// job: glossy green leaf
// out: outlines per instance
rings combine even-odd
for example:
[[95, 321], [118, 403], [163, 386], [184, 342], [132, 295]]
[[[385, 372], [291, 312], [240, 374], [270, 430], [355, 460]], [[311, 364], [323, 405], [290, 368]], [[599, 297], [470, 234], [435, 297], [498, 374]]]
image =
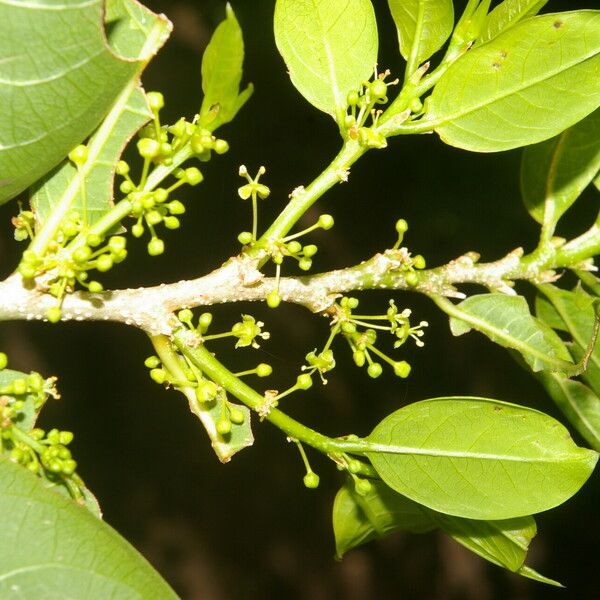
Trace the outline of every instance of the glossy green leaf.
[[[113, 185], [115, 165], [129, 139], [151, 116], [137, 73], [125, 85], [103, 121], [88, 142], [88, 158], [79, 172], [69, 160], [65, 161], [35, 185], [32, 191], [31, 204], [36, 216], [36, 224], [39, 229], [56, 208], [60, 207], [58, 214], [64, 215], [67, 210], [77, 210], [88, 224], [92, 224], [102, 217], [113, 206]], [[171, 25], [167, 20], [154, 14], [134, 0], [111, 0], [107, 5], [107, 25], [111, 47], [130, 60], [141, 60], [144, 65], [158, 50], [169, 35]]]
[[431, 96], [427, 118], [445, 143], [472, 151], [489, 152], [505, 150], [539, 142], [552, 137], [584, 118], [600, 105], [600, 11], [574, 11], [533, 17], [524, 20], [487, 43], [476, 47], [456, 61], [439, 80]]
[[582, 383], [564, 377], [556, 374], [543, 372], [538, 377], [551, 397], [571, 423], [594, 450], [600, 451], [600, 399], [592, 390]]
[[[550, 318], [555, 325], [559, 318], [564, 325], [562, 329], [568, 332], [580, 349], [579, 353], [570, 348], [571, 354], [576, 353], [580, 359], [592, 338], [596, 316], [594, 308], [595, 297], [591, 296], [579, 286], [573, 291], [564, 290], [550, 284], [544, 284], [537, 287], [552, 305], [556, 316]], [[600, 372], [600, 345], [596, 345], [589, 358], [587, 371], [581, 375], [585, 379], [591, 366]]]
[[536, 221], [553, 227], [560, 218], [592, 181], [600, 169], [600, 108], [581, 121], [558, 136], [524, 149], [521, 171], [521, 188], [524, 201], [529, 212]]
[[548, 0], [505, 0], [491, 10], [485, 21], [479, 38], [478, 43], [484, 43], [490, 41], [509, 28], [513, 26], [526, 17], [535, 15], [547, 4]]
[[423, 533], [439, 528], [463, 546], [494, 564], [529, 577], [533, 573], [547, 582], [561, 585], [544, 578], [528, 567], [523, 567], [530, 543], [536, 533], [536, 526], [533, 517], [529, 516], [497, 521], [485, 521], [459, 518], [433, 511], [395, 492], [382, 482], [372, 481], [372, 490], [364, 496], [357, 494], [351, 482], [343, 486], [335, 497], [333, 508], [333, 525], [338, 559], [353, 548], [372, 540], [380, 538], [397, 531], [408, 531], [414, 533]]
[[407, 60], [413, 55], [415, 67], [429, 58], [443, 46], [452, 31], [454, 22], [453, 0], [387, 0], [397, 29], [401, 55]]
[[71, 501], [57, 494], [49, 493], [40, 480], [26, 470], [0, 457], [0, 594], [2, 600], [69, 598], [117, 598], [121, 600], [139, 600], [150, 598], [157, 600], [177, 599], [176, 594], [139, 553], [108, 525]]
[[482, 398], [437, 398], [411, 404], [393, 413], [382, 421], [367, 438], [372, 448], [366, 454], [385, 483], [398, 492], [439, 512], [475, 519], [507, 519], [536, 513], [557, 506], [576, 493], [592, 472], [598, 457], [597, 452], [577, 447], [564, 427], [554, 419], [535, 410], [506, 403]]
[[516, 350], [520, 353], [533, 370], [549, 369], [567, 372], [574, 372], [575, 366], [570, 360], [569, 352], [557, 334], [549, 327], [531, 315], [526, 300], [521, 296], [513, 296], [497, 293], [471, 296], [456, 306], [451, 314], [450, 325], [452, 333], [457, 336], [474, 329], [482, 333], [499, 345]]
[[[244, 54], [244, 44], [241, 29], [231, 6], [227, 3], [226, 12], [226, 19], [218, 25], [203, 55], [201, 71], [202, 75], [202, 88], [204, 95], [200, 112], [200, 120], [208, 120], [212, 122], [211, 129], [232, 120], [251, 94], [253, 89], [251, 84], [240, 94], [239, 88], [241, 83]], [[218, 107], [216, 114], [213, 118], [215, 107]]]
[[293, 84], [306, 99], [317, 108], [332, 115], [341, 124], [345, 115], [346, 99], [349, 91], [358, 89], [362, 83], [372, 75], [377, 61], [378, 37], [375, 16], [371, 0], [276, 0], [274, 26], [276, 45], [286, 64]]
[[333, 525], [336, 547], [336, 556], [340, 558], [351, 549], [374, 539], [382, 537], [392, 532], [400, 530], [416, 533], [422, 533], [433, 530], [436, 526], [431, 517], [428, 509], [397, 493], [381, 482], [372, 481], [372, 490], [364, 496], [357, 494], [352, 483], [344, 485], [336, 495], [333, 506]]
[[[15, 1], [0, 3], [0, 22], [4, 25], [0, 45], [0, 105], [11, 108], [0, 113], [0, 203], [15, 196], [53, 168], [79, 143], [95, 129], [127, 85], [138, 76], [147, 61], [119, 56], [107, 43], [103, 22], [104, 3], [100, 0], [65, 0], [59, 3]], [[23, 52], [25, 42], [27, 51]]]
[[547, 300], [542, 294], [537, 294], [535, 301], [535, 311], [536, 317], [554, 329], [562, 331], [567, 331], [566, 325], [558, 313], [549, 300]]

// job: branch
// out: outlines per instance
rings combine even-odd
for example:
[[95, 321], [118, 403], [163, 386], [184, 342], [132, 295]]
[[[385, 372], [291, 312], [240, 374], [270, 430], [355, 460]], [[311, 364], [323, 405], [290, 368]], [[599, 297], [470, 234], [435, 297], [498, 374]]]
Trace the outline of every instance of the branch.
[[[589, 269], [585, 262], [600, 251], [600, 229], [596, 225], [578, 238], [560, 247], [548, 246], [524, 256], [523, 249], [517, 248], [499, 260], [491, 263], [478, 263], [477, 253], [468, 253], [440, 267], [415, 272], [417, 285], [409, 285], [406, 280], [406, 262], [410, 255], [406, 249], [387, 250], [356, 266], [309, 276], [280, 278], [279, 294], [284, 301], [304, 306], [313, 312], [321, 312], [329, 308], [340, 294], [369, 289], [409, 290], [416, 292], [459, 298], [465, 297], [455, 286], [462, 283], [477, 283], [490, 290], [513, 294], [512, 284], [516, 280], [527, 280], [537, 283], [552, 281], [558, 277], [554, 269], [567, 267]], [[63, 320], [100, 320], [120, 322], [138, 327], [153, 335], [171, 335], [178, 323], [173, 320], [173, 311], [185, 307], [189, 308], [241, 301], [264, 301], [267, 295], [275, 289], [277, 279], [265, 276], [258, 268], [263, 257], [241, 255], [231, 259], [221, 267], [203, 277], [153, 287], [107, 291], [102, 293], [76, 292], [65, 297], [62, 308]], [[57, 301], [42, 289], [26, 288], [20, 275], [14, 274], [0, 284], [0, 320], [44, 320], [48, 309]]]

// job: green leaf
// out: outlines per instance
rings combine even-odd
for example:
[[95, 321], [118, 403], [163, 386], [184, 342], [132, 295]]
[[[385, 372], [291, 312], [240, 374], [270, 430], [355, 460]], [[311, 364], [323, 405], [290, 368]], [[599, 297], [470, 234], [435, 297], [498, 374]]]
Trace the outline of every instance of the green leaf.
[[332, 115], [342, 127], [348, 91], [359, 89], [361, 84], [371, 76], [377, 61], [378, 37], [374, 11], [370, 0], [277, 0], [275, 8], [274, 29], [277, 47], [286, 64], [293, 84], [306, 99], [317, 108]]
[[600, 11], [575, 11], [537, 16], [524, 20], [484, 45], [478, 46], [454, 62], [438, 81], [431, 96], [427, 119], [443, 141], [453, 146], [477, 152], [494, 152], [539, 142], [554, 136], [585, 117], [600, 105], [600, 86], [598, 76], [600, 69]]
[[[595, 298], [586, 293], [580, 286], [573, 291], [562, 290], [550, 284], [544, 284], [537, 287], [543, 293], [551, 304], [555, 312], [555, 316], [551, 317], [552, 321], [555, 325], [558, 320], [562, 321], [564, 330], [568, 332], [579, 347], [579, 351], [572, 346], [569, 349], [572, 355], [576, 355], [581, 359], [592, 338], [596, 318], [594, 307]], [[600, 372], [600, 347], [597, 343], [590, 356], [586, 371], [581, 376], [587, 380], [590, 367]]]
[[505, 0], [489, 12], [479, 37], [478, 43], [484, 43], [490, 41], [509, 28], [515, 25], [524, 18], [535, 15], [547, 4], [548, 0]]
[[5, 600], [29, 598], [118, 598], [122, 600], [152, 598], [158, 600], [178, 599], [176, 594], [137, 551], [109, 526], [69, 500], [57, 494], [50, 494], [40, 480], [24, 469], [4, 459], [0, 458], [0, 586], [0, 597]]
[[426, 60], [442, 47], [452, 32], [454, 21], [453, 0], [387, 0], [397, 29], [401, 55], [407, 60], [414, 54], [413, 63], [417, 66]]
[[223, 413], [221, 402], [215, 402], [206, 409], [201, 409], [196, 413], [202, 422], [211, 440], [212, 447], [221, 462], [228, 462], [234, 454], [243, 449], [252, 445], [254, 441], [251, 425], [251, 415], [250, 411], [247, 407], [240, 405], [236, 405], [236, 409], [240, 410], [244, 416], [244, 421], [240, 424], [232, 423], [231, 433], [225, 438], [219, 435], [216, 430], [216, 423]]
[[600, 451], [600, 398], [589, 388], [584, 384], [553, 373], [541, 373], [537, 376], [551, 397], [572, 424], [594, 450]]
[[594, 178], [600, 169], [600, 108], [584, 119], [555, 138], [525, 148], [521, 168], [521, 190], [526, 207], [533, 218], [540, 223], [553, 227]]
[[[13, 423], [24, 432], [28, 432], [33, 429], [43, 403], [38, 400], [35, 394], [29, 393], [24, 396], [24, 398], [19, 398], [24, 401], [24, 406], [19, 412], [18, 418], [13, 420]], [[29, 374], [9, 369], [4, 369], [0, 371], [0, 389], [13, 382], [14, 380], [27, 378]]]
[[[244, 44], [241, 29], [231, 6], [227, 3], [226, 10], [226, 18], [216, 29], [203, 55], [201, 71], [202, 75], [202, 88], [204, 95], [200, 113], [200, 121], [210, 120], [212, 129], [233, 119], [239, 110], [251, 95], [253, 89], [251, 84], [240, 94], [239, 89], [241, 80], [244, 55]], [[214, 106], [218, 107], [215, 118]]]
[[[79, 143], [95, 129], [127, 85], [138, 76], [148, 60], [135, 60], [117, 55], [107, 42], [103, 24], [104, 1], [98, 0], [65, 0], [61, 3], [9, 2], [0, 4], [0, 22], [6, 24], [0, 42], [0, 105], [11, 108], [0, 113], [0, 204], [14, 197], [54, 167]], [[27, 52], [23, 51], [25, 39]]]
[[453, 335], [458, 336], [475, 329], [503, 347], [514, 349], [521, 353], [533, 371], [548, 369], [563, 371], [567, 373], [576, 371], [578, 367], [571, 362], [568, 350], [557, 334], [549, 327], [531, 315], [525, 297], [494, 293], [471, 296], [453, 308], [451, 314], [450, 325]]
[[70, 210], [78, 210], [89, 226], [98, 220], [113, 207], [113, 186], [115, 165], [128, 141], [141, 126], [151, 118], [144, 93], [139, 82], [140, 69], [160, 48], [168, 36], [172, 25], [163, 17], [156, 15], [133, 0], [112, 0], [107, 5], [107, 26], [111, 46], [130, 60], [140, 60], [140, 66], [124, 87], [101, 124], [88, 141], [88, 158], [79, 172], [70, 161], [66, 160], [34, 186], [30, 202], [36, 216], [36, 225], [38, 230], [56, 210], [57, 218]]
[[[342, 487], [336, 496], [333, 507], [333, 523], [337, 555], [339, 559], [349, 550], [371, 540], [380, 538], [397, 531], [409, 531], [413, 533], [423, 533], [439, 528], [463, 546], [494, 564], [529, 577], [531, 573], [538, 574], [524, 564], [529, 545], [536, 533], [534, 517], [528, 516], [505, 520], [492, 521], [470, 520], [443, 514], [431, 510], [395, 492], [382, 482], [372, 481], [371, 491], [363, 497], [357, 494], [351, 482]], [[547, 582], [557, 583], [540, 576]]]
[[382, 421], [367, 438], [371, 448], [365, 452], [384, 482], [398, 492], [438, 512], [475, 519], [505, 519], [523, 516], [547, 510], [564, 502], [580, 488], [592, 472], [598, 457], [597, 452], [577, 447], [564, 427], [554, 419], [537, 411], [507, 403], [481, 398], [437, 398], [411, 404], [393, 413]]
[[336, 495], [333, 506], [333, 524], [336, 546], [336, 556], [340, 558], [351, 549], [371, 540], [382, 537], [394, 531], [403, 530], [415, 533], [423, 533], [436, 528], [427, 508], [395, 492], [382, 482], [372, 481], [371, 491], [363, 496], [357, 494], [351, 482], [343, 486]]

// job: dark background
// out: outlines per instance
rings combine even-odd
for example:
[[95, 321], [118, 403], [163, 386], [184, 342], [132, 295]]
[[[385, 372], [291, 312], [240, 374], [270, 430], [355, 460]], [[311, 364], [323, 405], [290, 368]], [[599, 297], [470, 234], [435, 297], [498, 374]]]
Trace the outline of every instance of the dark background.
[[[484, 562], [440, 534], [417, 536], [399, 534], [353, 551], [340, 562], [335, 562], [330, 505], [343, 478], [326, 459], [308, 453], [323, 482], [316, 492], [302, 486], [303, 469], [295, 448], [272, 425], [254, 423], [255, 445], [224, 466], [218, 462], [197, 419], [189, 413], [184, 397], [153, 384], [142, 364], [152, 347], [141, 332], [113, 324], [11, 324], [1, 326], [0, 343], [10, 354], [11, 367], [58, 375], [63, 398], [46, 406], [41, 425], [75, 431], [74, 451], [83, 477], [100, 500], [106, 520], [142, 551], [185, 600], [259, 599], [352, 600], [396, 599], [485, 600], [579, 599], [595, 597], [598, 480], [595, 476], [568, 504], [538, 516], [539, 534], [531, 548], [529, 564], [568, 587], [559, 591], [515, 576]], [[335, 187], [317, 206], [335, 216], [336, 228], [311, 238], [320, 246], [314, 271], [352, 265], [395, 243], [395, 220], [403, 216], [411, 226], [404, 243], [434, 266], [472, 249], [482, 253], [482, 260], [494, 260], [519, 245], [530, 251], [536, 244], [537, 228], [522, 206], [518, 187], [520, 150], [491, 155], [472, 154], [446, 147], [434, 135], [392, 139], [386, 151], [372, 151], [353, 168], [349, 183]], [[189, 209], [180, 231], [163, 234], [169, 252], [158, 258], [147, 258], [141, 243], [131, 242], [131, 258], [103, 279], [113, 287], [147, 285], [197, 276], [211, 270], [237, 251], [236, 233], [249, 228], [251, 209], [236, 196], [238, 166], [244, 162], [252, 173], [264, 163], [272, 196], [259, 206], [262, 227], [279, 212], [292, 188], [310, 182], [336, 153], [340, 143], [333, 120], [305, 103], [290, 83], [272, 38], [272, 0], [233, 0], [246, 42], [246, 80], [255, 83], [255, 94], [236, 120], [218, 133], [230, 142], [231, 151], [205, 165], [205, 183], [184, 196]], [[401, 350], [414, 368], [409, 380], [398, 380], [387, 372], [375, 382], [354, 366], [342, 344], [336, 345], [338, 365], [327, 385], [293, 397], [282, 406], [294, 416], [328, 434], [368, 433], [380, 419], [404, 404], [435, 396], [483, 395], [535, 407], [561, 417], [537, 383], [502, 350], [477, 334], [452, 339], [445, 317], [417, 295], [373, 292], [360, 295], [366, 311], [383, 312], [390, 296], [414, 311], [415, 319], [430, 321], [425, 348]], [[213, 28], [225, 15], [222, 0], [155, 0], [146, 4], [170, 17], [176, 27], [169, 42], [143, 75], [146, 90], [160, 89], [166, 96], [165, 121], [195, 114], [201, 102], [199, 60]], [[270, 311], [261, 304], [215, 308], [215, 329], [226, 329], [243, 311], [265, 320], [273, 337], [257, 351], [230, 351], [227, 342], [218, 346], [221, 360], [241, 370], [265, 360], [277, 370], [269, 386], [284, 389], [293, 379], [307, 352], [323, 344], [329, 332], [326, 322], [293, 305]], [[402, 75], [395, 35], [384, 1], [375, 2], [380, 23], [380, 66]], [[588, 227], [595, 215], [597, 200], [589, 190], [563, 223], [560, 233], [568, 237]], [[21, 248], [11, 241], [10, 217], [16, 211], [13, 204], [1, 208], [0, 251], [4, 276], [14, 268]], [[550, 2], [549, 9], [569, 8], [570, 2]], [[319, 213], [310, 211], [303, 223], [311, 224]]]

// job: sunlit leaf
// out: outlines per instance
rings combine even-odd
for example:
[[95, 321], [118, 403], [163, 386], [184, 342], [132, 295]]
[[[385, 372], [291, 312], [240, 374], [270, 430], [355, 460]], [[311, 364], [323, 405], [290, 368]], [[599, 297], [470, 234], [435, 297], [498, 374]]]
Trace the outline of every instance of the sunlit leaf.
[[[129, 139], [151, 116], [139, 79], [139, 69], [125, 85], [103, 121], [88, 142], [88, 159], [82, 167], [80, 173], [70, 161], [66, 160], [35, 185], [30, 203], [35, 213], [38, 228], [44, 223], [57, 206], [66, 206], [81, 213], [83, 221], [92, 224], [109, 211], [113, 203], [113, 184], [115, 165]], [[130, 60], [140, 60], [140, 68], [157, 52], [168, 36], [171, 26], [167, 20], [154, 14], [134, 0], [111, 0], [107, 5], [107, 25], [111, 47]]]
[[475, 519], [507, 519], [536, 513], [559, 505], [575, 493], [591, 474], [598, 457], [596, 453], [576, 446], [563, 426], [553, 418], [531, 409], [484, 398], [437, 398], [408, 405], [385, 418], [367, 438], [372, 448], [367, 455], [384, 482], [398, 492], [439, 512]]
[[490, 41], [502, 32], [513, 26], [526, 17], [535, 15], [547, 4], [548, 0], [504, 0], [491, 11], [486, 19], [479, 37], [479, 43], [484, 43]]
[[[104, 3], [100, 0], [64, 0], [59, 3], [27, 2], [0, 2], [0, 22], [4, 24], [0, 45], [0, 104], [5, 108], [0, 114], [0, 203], [15, 196], [57, 165], [70, 151], [96, 128], [128, 84], [137, 77], [147, 61], [120, 56], [109, 46], [103, 25]], [[162, 28], [166, 21], [161, 17]]]
[[456, 61], [439, 80], [431, 96], [427, 118], [445, 143], [472, 151], [487, 152], [505, 150], [539, 142], [554, 136], [585, 117], [600, 105], [600, 86], [598, 76], [600, 69], [600, 11], [575, 11], [535, 16], [524, 20], [487, 43], [476, 47]]
[[521, 171], [521, 190], [526, 207], [534, 219], [540, 223], [554, 225], [594, 178], [600, 169], [600, 108], [558, 136], [524, 149]]
[[[252, 85], [248, 86], [241, 94], [239, 90], [241, 81], [244, 55], [244, 44], [241, 29], [231, 6], [227, 3], [226, 12], [226, 19], [219, 24], [205, 50], [202, 61], [202, 88], [204, 95], [200, 112], [200, 120], [210, 120], [212, 129], [233, 119], [236, 114], [252, 93]], [[213, 110], [217, 107], [216, 115], [213, 120]]]
[[441, 48], [450, 35], [454, 24], [454, 13], [452, 0], [388, 0], [389, 7], [396, 25], [400, 47], [400, 52], [407, 61], [412, 53], [415, 57], [415, 64], [418, 65], [430, 57]]
[[142, 598], [154, 598], [158, 600], [177, 599], [175, 593], [140, 554], [108, 525], [68, 499], [48, 491], [40, 480], [25, 469], [0, 457], [0, 593], [0, 597], [7, 600], [30, 598], [117, 598], [125, 600], [138, 600]]
[[276, 0], [274, 27], [276, 44], [286, 64], [293, 84], [308, 101], [319, 109], [332, 115], [341, 125], [345, 112], [347, 95], [349, 91], [358, 89], [372, 74], [377, 61], [378, 37], [375, 16], [371, 0]]

